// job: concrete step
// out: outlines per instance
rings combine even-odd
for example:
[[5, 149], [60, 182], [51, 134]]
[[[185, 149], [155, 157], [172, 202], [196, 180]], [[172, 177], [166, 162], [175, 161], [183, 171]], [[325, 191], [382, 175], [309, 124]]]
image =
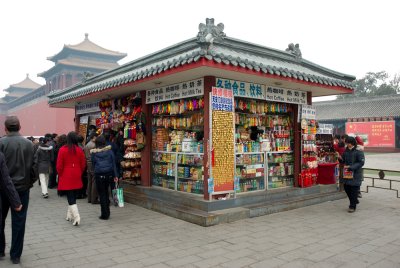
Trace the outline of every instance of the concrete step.
[[[345, 198], [344, 192], [333, 191], [334, 187], [322, 187], [316, 186], [309, 189], [302, 189], [296, 188], [285, 191], [278, 191], [255, 193], [257, 195], [243, 195], [233, 199], [212, 201], [202, 200], [198, 196], [188, 195], [169, 190], [141, 187], [125, 186], [124, 197], [125, 201], [149, 209], [180, 219], [206, 227], [228, 222], [280, 212], [329, 201]], [[193, 203], [193, 207], [190, 204], [191, 197], [195, 199]], [[180, 200], [176, 200], [176, 196], [180, 196]], [[259, 202], [255, 202], [255, 200], [263, 200]], [[219, 204], [211, 206], [209, 204]], [[222, 209], [214, 209], [218, 207]]]

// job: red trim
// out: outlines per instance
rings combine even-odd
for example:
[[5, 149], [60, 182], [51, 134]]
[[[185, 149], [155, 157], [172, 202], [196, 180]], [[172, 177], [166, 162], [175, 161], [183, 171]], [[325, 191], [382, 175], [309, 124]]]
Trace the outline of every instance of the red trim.
[[332, 86], [316, 83], [299, 80], [294, 78], [284, 77], [276, 75], [267, 74], [258, 71], [252, 70], [238, 66], [227, 65], [222, 63], [217, 63], [214, 61], [201, 58], [199, 61], [187, 64], [172, 68], [155, 75], [134, 81], [118, 86], [93, 93], [76, 98], [63, 101], [65, 103], [73, 101], [77, 101], [88, 98], [90, 96], [94, 96], [105, 93], [122, 88], [132, 86], [132, 85], [161, 78], [167, 76], [177, 73], [201, 67], [205, 66], [213, 68], [220, 69], [252, 75], [255, 75], [263, 77], [276, 79], [289, 82], [303, 84], [309, 86], [316, 86], [329, 89], [347, 93], [353, 93], [353, 90], [345, 88], [338, 86]]

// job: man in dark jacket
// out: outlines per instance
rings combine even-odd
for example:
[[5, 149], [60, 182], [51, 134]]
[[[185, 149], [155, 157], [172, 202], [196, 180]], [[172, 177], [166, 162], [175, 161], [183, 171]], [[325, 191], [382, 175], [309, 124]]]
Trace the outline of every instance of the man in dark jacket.
[[[5, 130], [7, 135], [0, 139], [0, 151], [4, 154], [7, 166], [13, 183], [17, 191], [22, 204], [22, 210], [18, 212], [13, 210], [11, 211], [12, 217], [12, 239], [10, 253], [11, 261], [15, 264], [19, 264], [23, 248], [27, 212], [29, 201], [29, 192], [36, 178], [33, 173], [34, 167], [34, 150], [32, 142], [19, 135], [20, 125], [19, 119], [15, 116], [8, 116], [5, 121]], [[9, 202], [2, 194], [2, 224], [0, 232], [0, 252], [4, 252], [5, 248], [5, 242], [4, 225], [10, 206]]]
[[[2, 200], [3, 196], [8, 198], [8, 200], [11, 205], [14, 209], [16, 211], [21, 211], [22, 207], [22, 206], [18, 193], [15, 188], [9, 175], [9, 173], [8, 169], [6, 165], [4, 154], [0, 152], [0, 227], [2, 228], [3, 224], [2, 219]], [[0, 252], [0, 258], [5, 256], [5, 254], [4, 250]]]
[[350, 202], [348, 212], [351, 213], [355, 212], [357, 204], [359, 203], [358, 198], [358, 194], [363, 178], [363, 172], [362, 168], [364, 164], [365, 160], [364, 153], [361, 151], [356, 149], [357, 147], [357, 143], [354, 137], [347, 137], [345, 141], [347, 147], [344, 153], [343, 153], [341, 162], [342, 162], [344, 166], [343, 177], [339, 180], [344, 184], [344, 188]]

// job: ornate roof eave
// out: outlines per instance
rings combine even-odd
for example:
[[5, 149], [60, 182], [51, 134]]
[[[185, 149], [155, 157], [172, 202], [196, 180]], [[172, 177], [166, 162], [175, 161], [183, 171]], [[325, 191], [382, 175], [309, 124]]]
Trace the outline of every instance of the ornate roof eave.
[[75, 52], [80, 53], [84, 53], [89, 55], [98, 56], [103, 56], [107, 58], [109, 58], [113, 60], [118, 61], [126, 57], [127, 55], [127, 53], [120, 53], [122, 54], [117, 56], [113, 55], [105, 54], [88, 51], [80, 50], [69, 47], [64, 45], [63, 49], [58, 53], [52, 56], [46, 58], [46, 59], [55, 63], [57, 63], [57, 61], [66, 57], [67, 55]]
[[69, 64], [58, 63], [58, 64], [52, 67], [46, 71], [42, 72], [37, 74], [38, 77], [47, 78], [51, 76], [52, 74], [57, 73], [57, 69], [65, 67], [79, 69], [84, 69], [85, 71], [92, 70], [97, 70], [101, 72], [102, 72], [108, 69], [103, 67], [87, 66], [81, 66], [77, 65]]
[[26, 74], [26, 78], [20, 82], [15, 84], [10, 85], [5, 91], [10, 92], [14, 90], [15, 89], [19, 89], [34, 90], [42, 86], [42, 85], [37, 83], [29, 78], [29, 74]]
[[100, 55], [105, 56], [109, 58], [111, 58], [117, 61], [127, 56], [127, 55], [128, 54], [119, 52], [106, 49], [96, 44], [89, 40], [88, 35], [89, 34], [85, 33], [85, 38], [81, 43], [74, 45], [64, 45], [61, 51], [54, 55], [46, 58], [49, 60], [55, 62], [61, 58], [63, 58], [65, 54], [76, 51], [77, 52], [81, 52], [96, 55]]
[[[202, 58], [207, 60], [252, 70], [262, 73], [287, 78], [285, 77], [293, 78], [297, 80], [326, 86], [339, 87], [352, 90], [354, 89], [353, 81], [355, 77], [336, 72], [302, 59], [298, 54], [294, 54], [290, 51], [282, 51], [253, 44], [233, 38], [227, 38], [223, 32], [224, 25], [219, 24], [216, 27], [212, 19], [207, 19], [207, 25], [200, 23], [198, 38], [193, 38], [133, 61], [122, 66], [92, 77], [69, 88], [49, 94], [49, 104], [55, 104], [87, 95], [93, 93], [143, 79], [156, 75], [178, 66], [189, 64]], [[286, 68], [281, 66], [268, 65], [264, 64], [266, 59], [276, 60], [277, 65], [285, 63], [292, 64], [289, 66], [300, 66], [300, 70]], [[255, 60], [250, 58], [251, 54], [255, 55]]]

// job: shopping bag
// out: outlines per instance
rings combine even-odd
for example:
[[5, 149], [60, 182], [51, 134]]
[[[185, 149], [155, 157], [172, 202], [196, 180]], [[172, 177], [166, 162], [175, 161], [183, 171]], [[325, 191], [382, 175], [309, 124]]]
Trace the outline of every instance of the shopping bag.
[[117, 183], [115, 186], [115, 189], [112, 190], [113, 199], [114, 203], [114, 205], [120, 207], [124, 207], [124, 201], [123, 192], [123, 188], [120, 188]]
[[350, 171], [349, 168], [348, 170], [349, 166], [344, 166], [343, 171], [343, 179], [347, 179], [349, 180], [353, 179], [353, 171]]

